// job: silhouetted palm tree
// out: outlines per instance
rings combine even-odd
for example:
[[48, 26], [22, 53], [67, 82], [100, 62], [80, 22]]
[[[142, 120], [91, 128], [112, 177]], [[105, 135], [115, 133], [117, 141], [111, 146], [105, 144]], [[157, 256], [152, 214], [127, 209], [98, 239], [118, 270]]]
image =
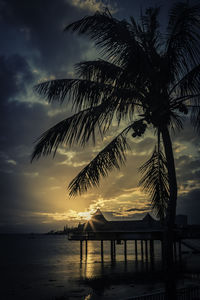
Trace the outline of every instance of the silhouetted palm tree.
[[[177, 187], [175, 166], [170, 131], [182, 130], [185, 115], [190, 118], [195, 129], [200, 129], [200, 6], [181, 2], [174, 5], [169, 13], [169, 21], [165, 33], [159, 32], [159, 8], [148, 8], [138, 23], [132, 16], [129, 21], [114, 19], [108, 10], [102, 13], [98, 12], [91, 16], [87, 16], [82, 19], [67, 26], [65, 30], [77, 31], [79, 34], [88, 35], [100, 50], [105, 59], [81, 62], [76, 65], [78, 79], [65, 79], [53, 80], [38, 84], [35, 88], [38, 93], [47, 98], [49, 102], [56, 101], [62, 102], [66, 99], [71, 102], [76, 114], [53, 126], [40, 137], [32, 155], [32, 159], [55, 152], [60, 144], [72, 145], [76, 143], [84, 147], [91, 138], [95, 142], [96, 135], [100, 133], [102, 137], [107, 133], [111, 126], [113, 120], [116, 120], [120, 129], [126, 122], [126, 126], [122, 130], [72, 181], [69, 186], [70, 195], [86, 192], [90, 187], [98, 185], [101, 176], [107, 176], [109, 172], [125, 163], [125, 155], [130, 146], [128, 140], [144, 134], [147, 128], [154, 130], [158, 138], [157, 144], [151, 158], [141, 168], [143, 175], [140, 183], [150, 194], [153, 206], [162, 219], [166, 212], [166, 223], [168, 230], [168, 238], [173, 229], [175, 222], [177, 195]], [[167, 251], [172, 252], [172, 243]]]

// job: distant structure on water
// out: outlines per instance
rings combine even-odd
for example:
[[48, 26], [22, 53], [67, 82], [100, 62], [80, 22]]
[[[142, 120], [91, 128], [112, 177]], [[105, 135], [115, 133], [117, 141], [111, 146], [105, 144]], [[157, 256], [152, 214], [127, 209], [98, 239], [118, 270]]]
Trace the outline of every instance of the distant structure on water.
[[[90, 220], [83, 224], [79, 224], [76, 232], [68, 236], [69, 240], [80, 240], [80, 258], [82, 261], [83, 251], [83, 242], [85, 242], [85, 255], [87, 258], [88, 241], [100, 241], [101, 245], [101, 258], [103, 261], [104, 253], [104, 241], [110, 241], [111, 256], [111, 260], [115, 260], [116, 256], [116, 245], [124, 243], [124, 259], [127, 260], [127, 241], [134, 241], [134, 251], [135, 259], [141, 258], [141, 260], [150, 260], [152, 264], [154, 261], [154, 241], [160, 241], [161, 255], [163, 255], [163, 225], [159, 220], [155, 220], [148, 212], [142, 220], [107, 221], [100, 209], [98, 209], [93, 215]], [[176, 230], [174, 238], [174, 257], [176, 261], [178, 255], [180, 261], [181, 259], [181, 239], [186, 238], [193, 238], [193, 230], [188, 230], [189, 228], [187, 224], [187, 216], [183, 215], [178, 215], [176, 218]], [[195, 237], [200, 235], [200, 230], [194, 233]]]
[[[160, 221], [156, 220], [148, 213], [146, 215], [143, 219], [139, 220], [133, 220], [113, 221], [109, 221], [105, 218], [100, 209], [97, 209], [97, 210], [93, 215], [91, 219], [85, 223], [78, 226], [79, 231], [90, 232], [127, 232], [151, 230], [155, 231], [156, 230], [160, 230], [162, 229], [162, 225]], [[177, 215], [176, 218], [176, 224], [178, 228], [182, 228], [187, 226], [187, 216], [185, 215]]]

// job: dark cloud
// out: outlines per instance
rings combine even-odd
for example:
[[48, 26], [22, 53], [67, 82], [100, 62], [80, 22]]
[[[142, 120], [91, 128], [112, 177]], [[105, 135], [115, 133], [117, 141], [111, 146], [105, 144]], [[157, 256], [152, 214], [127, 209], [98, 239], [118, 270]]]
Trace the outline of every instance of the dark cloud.
[[178, 183], [179, 185], [183, 185], [186, 188], [192, 188], [194, 184], [199, 184], [200, 176], [200, 159], [198, 158], [194, 158], [189, 155], [181, 155], [176, 159], [177, 177]]
[[[88, 40], [69, 33], [63, 33], [63, 28], [71, 22], [78, 19], [91, 12], [70, 5], [70, 1], [62, 0], [37, 0], [33, 1], [21, 0], [0, 1], [0, 33], [2, 42], [0, 53], [0, 116], [1, 120], [0, 125], [1, 134], [0, 165], [1, 210], [0, 215], [2, 232], [7, 230], [14, 231], [31, 231], [34, 226], [34, 232], [42, 228], [56, 229], [55, 222], [42, 224], [42, 217], [35, 216], [34, 212], [42, 211], [47, 212], [56, 209], [77, 209], [76, 201], [64, 202], [68, 195], [66, 190], [67, 184], [77, 173], [81, 168], [80, 163], [91, 159], [95, 153], [92, 145], [84, 149], [72, 148], [76, 153], [76, 157], [58, 154], [55, 160], [43, 159], [30, 165], [30, 157], [35, 139], [43, 132], [58, 121], [68, 116], [67, 110], [54, 115], [49, 115], [50, 110], [55, 112], [59, 107], [55, 105], [51, 108], [36, 102], [36, 96], [30, 95], [34, 84], [41, 79], [51, 75], [69, 77], [67, 72], [71, 72], [73, 64], [85, 58], [94, 50]], [[152, 151], [154, 144], [154, 138], [147, 138], [136, 141], [132, 139], [133, 153], [128, 155], [127, 164], [120, 172], [113, 171], [108, 180], [102, 181], [101, 188], [92, 195], [88, 196], [87, 200], [79, 199], [80, 207], [84, 210], [90, 202], [98, 198], [109, 199], [126, 194], [128, 189], [138, 186], [138, 168], [146, 159], [146, 154]], [[197, 167], [199, 160], [187, 156], [178, 158], [177, 163], [180, 182], [192, 188], [191, 178], [197, 183], [200, 173]], [[199, 145], [199, 140], [191, 135], [191, 126], [186, 122], [185, 131], [177, 136], [176, 140], [182, 144], [190, 142], [194, 145]], [[130, 15], [130, 11], [136, 11], [135, 3], [131, 1], [124, 1], [118, 15], [122, 17]], [[65, 193], [58, 205], [56, 190], [53, 194], [54, 185], [62, 185]], [[128, 218], [142, 218], [145, 214], [138, 209], [130, 208], [129, 212], [134, 212]], [[156, 2], [152, 1], [137, 1], [138, 10], [142, 2], [146, 6]], [[65, 158], [69, 159], [68, 164], [61, 164]], [[110, 216], [116, 218], [116, 213], [111, 211]], [[181, 202], [185, 205], [187, 196]], [[187, 194], [194, 199], [198, 196]], [[48, 182], [50, 176], [55, 178]], [[62, 222], [56, 222], [62, 227]], [[27, 102], [21, 102], [26, 98]], [[115, 130], [111, 134], [116, 135]], [[55, 195], [50, 199], [51, 194]]]
[[[0, 89], [1, 93], [0, 104], [0, 115], [1, 121], [0, 125], [1, 135], [1, 142], [0, 151], [6, 155], [3, 155], [9, 159], [9, 156], [14, 157], [16, 148], [17, 147], [30, 143], [30, 130], [32, 125], [31, 120], [33, 115], [33, 111], [35, 111], [35, 115], [39, 115], [42, 110], [42, 106], [39, 107], [35, 106], [34, 108], [27, 103], [20, 102], [20, 97], [26, 97], [27, 93], [27, 86], [31, 84], [34, 79], [34, 76], [28, 63], [26, 59], [18, 54], [16, 54], [8, 57], [4, 56], [0, 56]], [[1, 154], [1, 160], [3, 157]]]
[[7, 56], [0, 56], [0, 84], [1, 98], [0, 103], [1, 107], [6, 102], [16, 96], [19, 92], [21, 93], [26, 91], [26, 84], [28, 84], [32, 81], [34, 77], [31, 70], [26, 58], [18, 54], [14, 54], [14, 55], [6, 57]]
[[[1, 232], [5, 230], [6, 226], [13, 229], [14, 225], [20, 222], [25, 224], [18, 228], [26, 228], [25, 221], [26, 211], [35, 211], [40, 209], [39, 200], [30, 194], [30, 181], [24, 175], [30, 167], [30, 157], [33, 146], [33, 142], [50, 124], [50, 118], [47, 117], [47, 107], [38, 103], [22, 102], [22, 98], [28, 97], [29, 93], [28, 89], [32, 89], [34, 78], [35, 78], [25, 57], [17, 54], [9, 56], [0, 56], [0, 89], [1, 93], [0, 104], [0, 129], [1, 133], [0, 142], [0, 172], [1, 208], [0, 217], [1, 221], [0, 227], [2, 227]], [[30, 172], [34, 173], [34, 166]]]
[[132, 208], [125, 211], [128, 212], [134, 212], [139, 211], [137, 212], [142, 211], [144, 212], [145, 211], [149, 211], [151, 209], [151, 205], [148, 205], [142, 208]]
[[[0, 2], [0, 30], [1, 40], [3, 41], [0, 53], [0, 89], [1, 93], [0, 106], [0, 115], [1, 121], [0, 125], [1, 135], [0, 159], [1, 191], [1, 220], [7, 220], [7, 224], [11, 224], [23, 219], [23, 211], [33, 211], [40, 210], [39, 201], [41, 201], [41, 197], [36, 198], [30, 191], [34, 183], [40, 186], [42, 181], [48, 174], [44, 172], [43, 176], [34, 178], [34, 174], [39, 174], [42, 170], [43, 165], [47, 171], [48, 160], [44, 160], [39, 164], [30, 165], [30, 156], [33, 149], [33, 143], [39, 135], [49, 127], [56, 123], [60, 118], [64, 117], [64, 113], [53, 116], [47, 115], [50, 108], [35, 102], [36, 96], [31, 94], [33, 86], [45, 74], [52, 74], [56, 76], [61, 76], [71, 70], [71, 65], [80, 58], [81, 54], [89, 45], [71, 34], [63, 33], [64, 26], [78, 18], [84, 13], [71, 6], [66, 1], [62, 0], [56, 2], [52, 0], [37, 1], [22, 1], [9, 0]], [[26, 102], [21, 101], [26, 97]], [[57, 109], [56, 105], [51, 109]], [[54, 162], [50, 166], [55, 167]]]
[[103, 214], [108, 221], [115, 221], [132, 220], [140, 220], [144, 218], [147, 213], [145, 212], [141, 213], [137, 213], [129, 214], [129, 215], [124, 217], [123, 213], [118, 213], [110, 211], [109, 212], [107, 211], [102, 211]]
[[[88, 47], [88, 43], [84, 42], [71, 34], [63, 33], [63, 29], [71, 22], [83, 16], [86, 12], [77, 10], [77, 9], [64, 0], [57, 1], [51, 0], [37, 1], [15, 0], [7, 0], [1, 10], [1, 23], [5, 24], [15, 30], [16, 34], [20, 37], [21, 45], [19, 48], [23, 52], [29, 52], [30, 59], [35, 63], [37, 67], [57, 76], [63, 76], [72, 68], [69, 66], [80, 60], [81, 55]], [[13, 36], [13, 30], [10, 29], [9, 34]], [[9, 47], [11, 42], [7, 40], [7, 47]]]
[[40, 134], [41, 130], [45, 125], [41, 122], [44, 118], [45, 120], [46, 115], [45, 111], [42, 105], [35, 105], [31, 107], [26, 103], [20, 103], [14, 100], [12, 103], [5, 106], [3, 111], [1, 120], [2, 122], [0, 126], [1, 130], [1, 138], [2, 140], [1, 147], [8, 149], [8, 155], [10, 149], [12, 153], [15, 151], [15, 146], [26, 145], [32, 146], [33, 142], [36, 138], [36, 136]]
[[135, 142], [135, 139], [132, 139], [131, 141], [131, 145], [133, 153], [141, 154], [144, 153], [149, 154], [147, 153], [152, 153], [156, 143], [156, 139], [152, 137], [145, 137], [141, 138], [136, 138], [137, 140], [137, 142]]
[[[33, 214], [33, 213], [24, 209], [23, 210], [13, 209], [14, 210], [9, 209], [7, 212], [6, 209], [4, 215], [1, 215], [0, 230], [0, 234], [3, 233], [31, 233], [29, 232], [44, 233], [48, 232], [51, 230], [59, 230], [63, 228], [66, 224], [68, 220], [57, 221], [59, 220], [52, 220], [46, 219], [44, 223], [44, 216], [41, 216], [37, 214]], [[77, 223], [74, 224], [77, 225]]]
[[179, 197], [178, 199], [177, 212], [179, 214], [184, 214], [188, 216], [188, 220], [190, 224], [200, 224], [200, 189], [195, 189], [193, 190], [192, 190], [188, 193]]
[[191, 123], [189, 117], [186, 117], [183, 123], [183, 129], [179, 131], [178, 131], [174, 134], [172, 134], [172, 138], [173, 142], [180, 143], [185, 146], [187, 147], [189, 143], [194, 145], [196, 146], [200, 146], [199, 132], [198, 134], [194, 129], [194, 128]]

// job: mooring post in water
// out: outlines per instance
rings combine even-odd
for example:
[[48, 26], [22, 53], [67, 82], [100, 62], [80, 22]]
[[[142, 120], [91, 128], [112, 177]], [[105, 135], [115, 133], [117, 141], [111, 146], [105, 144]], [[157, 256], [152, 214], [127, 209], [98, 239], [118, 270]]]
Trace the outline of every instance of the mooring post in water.
[[181, 240], [179, 240], [178, 244], [179, 242], [179, 261], [183, 260], [182, 259], [182, 255], [181, 244]]
[[141, 258], [143, 261], [144, 257], [143, 244], [143, 240], [141, 240]]
[[82, 262], [82, 250], [83, 246], [82, 248], [82, 242], [84, 241], [80, 240], [80, 259]]
[[101, 240], [101, 260], [103, 261], [104, 252], [103, 247], [103, 240]]
[[88, 242], [89, 241], [85, 240], [85, 254], [87, 259], [87, 252], [88, 246]]
[[138, 259], [138, 255], [137, 244], [137, 240], [135, 240], [135, 259], [137, 260]]
[[148, 261], [148, 240], [145, 240], [145, 251], [146, 261]]
[[126, 262], [127, 259], [127, 240], [124, 240], [124, 258]]
[[114, 260], [116, 259], [116, 244], [114, 239], [113, 241], [113, 248]]
[[113, 240], [109, 241], [111, 242], [110, 246], [111, 244], [111, 260], [115, 259], [114, 258], [114, 256], [113, 249], [114, 251], [113, 246]]
[[165, 241], [161, 240], [161, 250], [162, 264], [163, 269], [164, 267], [165, 262], [164, 251], [165, 251], [164, 246], [164, 242]]
[[177, 261], [177, 252], [176, 243], [176, 239], [173, 244], [174, 248], [174, 260]]
[[154, 261], [154, 240], [150, 240], [150, 259], [153, 264]]

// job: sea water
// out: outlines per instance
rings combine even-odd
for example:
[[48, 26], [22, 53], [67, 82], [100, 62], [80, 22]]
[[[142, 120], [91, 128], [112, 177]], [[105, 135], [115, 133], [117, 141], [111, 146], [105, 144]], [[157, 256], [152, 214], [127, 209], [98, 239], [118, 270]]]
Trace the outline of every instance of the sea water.
[[[138, 243], [138, 258], [136, 261], [135, 252], [135, 246], [134, 241], [127, 241], [127, 261], [124, 260], [124, 244], [116, 244], [116, 261], [112, 262], [110, 256], [110, 241], [104, 241], [104, 259], [102, 264], [101, 258], [100, 241], [88, 241], [88, 252], [86, 258], [84, 243], [83, 244], [83, 258], [80, 262], [80, 243], [77, 241], [69, 241], [66, 235], [36, 235], [0, 235], [0, 273], [1, 278], [0, 283], [1, 287], [0, 292], [0, 299], [6, 300], [21, 299], [53, 300], [64, 295], [68, 295], [68, 299], [90, 299], [91, 287], [81, 284], [85, 280], [89, 280], [95, 278], [112, 278], [117, 275], [122, 277], [127, 274], [131, 274], [137, 272], [149, 272], [149, 263], [143, 261], [140, 252], [140, 244]], [[155, 264], [159, 269], [161, 255], [160, 250], [160, 241], [154, 243], [155, 249]]]

